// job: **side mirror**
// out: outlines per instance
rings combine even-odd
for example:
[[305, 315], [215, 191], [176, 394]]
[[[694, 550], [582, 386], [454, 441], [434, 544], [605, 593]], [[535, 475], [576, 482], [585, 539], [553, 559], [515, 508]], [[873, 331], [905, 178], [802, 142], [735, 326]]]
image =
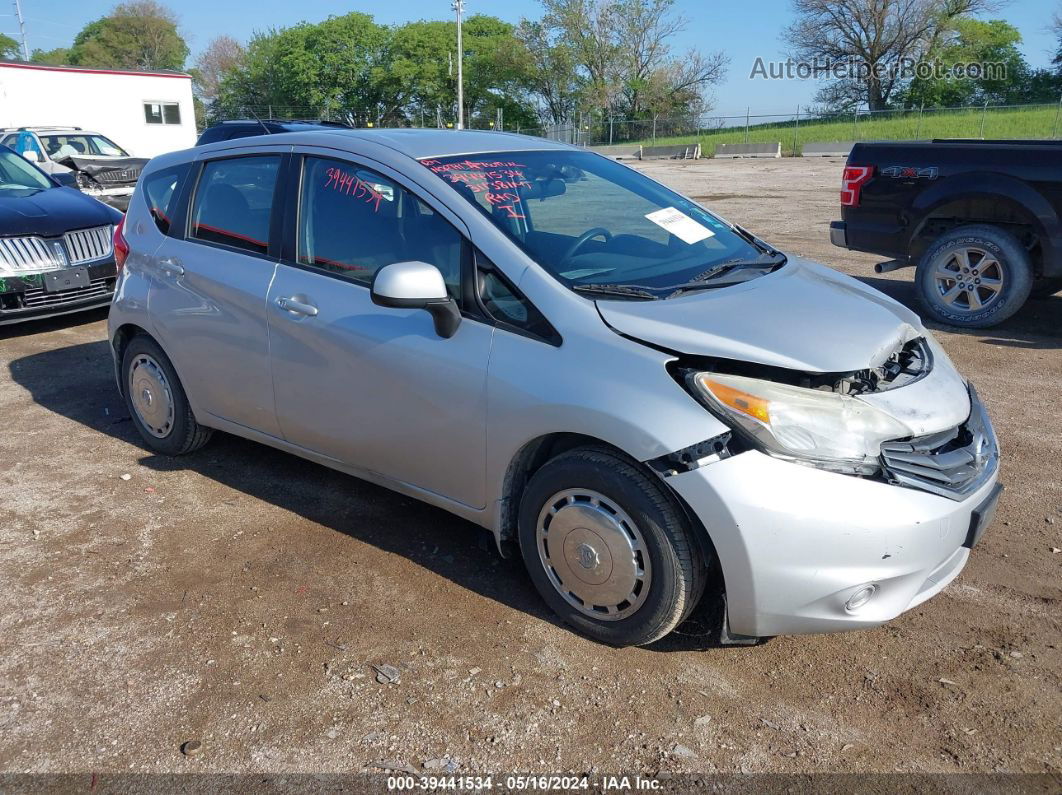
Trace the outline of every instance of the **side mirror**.
[[40, 157], [37, 151], [33, 150], [27, 150], [21, 153], [23, 157], [30, 162], [36, 163], [40, 163]]
[[461, 322], [461, 314], [455, 302], [449, 297], [443, 276], [435, 266], [419, 261], [407, 261], [387, 265], [376, 272], [371, 285], [371, 299], [375, 305], [386, 307], [424, 309], [432, 315], [436, 332], [440, 337], [449, 338], [455, 334]]

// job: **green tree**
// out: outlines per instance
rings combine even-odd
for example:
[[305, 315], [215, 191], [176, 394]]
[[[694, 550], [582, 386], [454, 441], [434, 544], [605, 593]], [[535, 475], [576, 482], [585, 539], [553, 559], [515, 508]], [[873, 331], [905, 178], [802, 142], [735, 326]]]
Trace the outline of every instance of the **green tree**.
[[[923, 59], [922, 66], [932, 69], [934, 73], [929, 77], [916, 76], [904, 92], [904, 104], [910, 107], [922, 105], [948, 107], [985, 103], [1008, 104], [1022, 100], [1031, 71], [1018, 47], [1022, 37], [1017, 29], [1003, 20], [984, 21], [968, 17], [955, 20], [951, 31], [940, 38]], [[983, 71], [980, 76], [966, 74], [968, 65], [978, 65]]]
[[36, 49], [31, 53], [30, 60], [31, 63], [50, 65], [67, 65], [71, 64], [70, 48], [61, 47], [46, 51], [40, 49]]
[[172, 11], [154, 0], [134, 0], [116, 6], [110, 15], [89, 23], [75, 38], [69, 54], [71, 65], [104, 68], [182, 70], [190, 51], [178, 31], [176, 17]]
[[388, 29], [375, 23], [369, 14], [351, 13], [340, 17], [331, 17], [318, 24], [303, 23], [284, 29], [275, 29], [255, 35], [248, 44], [243, 65], [225, 75], [218, 85], [218, 106], [232, 109], [273, 106], [278, 114], [301, 115], [314, 112], [329, 117], [356, 110], [385, 118], [390, 110], [387, 96], [381, 89], [379, 77], [386, 65], [384, 60], [389, 34]]
[[555, 40], [546, 26], [538, 21], [523, 20], [515, 33], [521, 46], [514, 52], [514, 57], [524, 62], [521, 68], [530, 91], [540, 104], [542, 116], [548, 123], [561, 124], [572, 119], [579, 104], [579, 100], [584, 88], [584, 81], [578, 70], [578, 63], [573, 49], [567, 42]]
[[0, 34], [0, 58], [9, 59], [17, 59], [21, 57], [21, 50], [20, 46], [16, 40], [4, 34]]
[[955, 20], [992, 8], [993, 0], [825, 0], [792, 0], [794, 20], [784, 31], [782, 38], [789, 46], [793, 59], [817, 68], [853, 67], [851, 77], [828, 80], [815, 99], [831, 109], [849, 109], [865, 104], [871, 111], [887, 109], [905, 87], [902, 65], [917, 62], [939, 47], [938, 43], [954, 26]]
[[[502, 110], [505, 124], [510, 127], [517, 125], [526, 126], [535, 121], [535, 114], [531, 108], [528, 91], [529, 83], [525, 63], [516, 52], [518, 46], [514, 25], [488, 15], [478, 14], [467, 18], [463, 27], [464, 65], [466, 117], [471, 123], [485, 127], [495, 118], [497, 110]], [[453, 41], [456, 48], [456, 25], [452, 25]]]
[[[674, 0], [541, 0], [545, 12], [541, 24], [548, 35], [544, 42], [540, 34], [528, 40], [536, 61], [551, 70], [560, 64], [543, 57], [562, 47], [563, 53], [575, 61], [581, 81], [579, 109], [594, 110], [636, 118], [655, 117], [662, 112], [696, 115], [708, 107], [707, 90], [724, 77], [728, 59], [723, 52], [708, 53], [692, 50], [680, 55], [672, 51], [671, 40], [686, 27], [688, 21], [675, 11]], [[571, 80], [561, 75], [562, 83], [570, 86]]]
[[[389, 44], [386, 69], [380, 70], [381, 82], [411, 122], [433, 124], [439, 115], [446, 123], [455, 121], [457, 92], [456, 23], [448, 21], [417, 21], [395, 28]], [[527, 63], [521, 59], [513, 25], [483, 14], [465, 19], [463, 26], [465, 115], [469, 125], [488, 126], [501, 108], [507, 126], [533, 123], [535, 115], [528, 100]]]
[[[456, 26], [449, 21], [419, 21], [393, 28], [377, 25], [369, 14], [353, 13], [316, 24], [305, 23], [256, 35], [237, 64], [223, 70], [217, 86], [217, 112], [235, 114], [242, 108], [288, 116], [313, 114], [329, 118], [346, 118], [350, 113], [358, 123], [434, 123], [438, 114], [451, 123], [456, 117]], [[518, 45], [512, 25], [492, 17], [478, 15], [468, 18], [464, 24], [466, 116], [478, 126], [487, 126], [500, 107], [507, 125], [534, 121], [523, 63], [517, 55]]]

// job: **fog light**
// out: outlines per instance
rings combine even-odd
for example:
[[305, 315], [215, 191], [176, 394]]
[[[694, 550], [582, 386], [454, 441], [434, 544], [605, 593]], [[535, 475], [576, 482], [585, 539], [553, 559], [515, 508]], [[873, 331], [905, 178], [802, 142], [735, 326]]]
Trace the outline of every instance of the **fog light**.
[[873, 584], [869, 584], [861, 587], [853, 594], [845, 604], [845, 609], [849, 611], [854, 611], [866, 605], [876, 592], [877, 586]]

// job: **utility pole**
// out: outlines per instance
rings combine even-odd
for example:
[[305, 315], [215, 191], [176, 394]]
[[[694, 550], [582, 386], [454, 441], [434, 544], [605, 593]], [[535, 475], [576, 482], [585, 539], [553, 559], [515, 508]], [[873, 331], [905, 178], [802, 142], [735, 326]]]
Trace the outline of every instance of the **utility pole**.
[[464, 129], [463, 86], [463, 55], [462, 32], [462, 16], [464, 9], [464, 0], [453, 0], [452, 7], [456, 13], [457, 31], [457, 50], [458, 72], [457, 100], [458, 108], [457, 129]]
[[20, 0], [14, 0], [15, 15], [18, 21], [22, 52], [24, 61], [29, 62], [30, 58], [27, 42], [25, 28], [25, 22], [22, 13]]

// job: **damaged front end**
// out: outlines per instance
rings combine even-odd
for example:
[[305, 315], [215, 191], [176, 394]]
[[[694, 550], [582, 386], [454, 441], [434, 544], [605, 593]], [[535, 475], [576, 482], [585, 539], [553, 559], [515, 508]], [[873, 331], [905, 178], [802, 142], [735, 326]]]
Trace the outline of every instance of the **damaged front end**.
[[694, 468], [755, 448], [773, 457], [842, 474], [871, 478], [958, 499], [978, 489], [998, 466], [998, 448], [990, 423], [972, 388], [965, 383], [938, 344], [930, 336], [919, 336], [903, 343], [874, 367], [842, 373], [816, 373], [724, 359], [679, 355], [670, 365], [671, 376], [733, 431], [649, 463], [665, 476]]
[[73, 172], [77, 186], [82, 192], [92, 196], [124, 212], [127, 208], [129, 201], [141, 172], [148, 160], [143, 158], [107, 158], [99, 159], [70, 156], [56, 162]]

